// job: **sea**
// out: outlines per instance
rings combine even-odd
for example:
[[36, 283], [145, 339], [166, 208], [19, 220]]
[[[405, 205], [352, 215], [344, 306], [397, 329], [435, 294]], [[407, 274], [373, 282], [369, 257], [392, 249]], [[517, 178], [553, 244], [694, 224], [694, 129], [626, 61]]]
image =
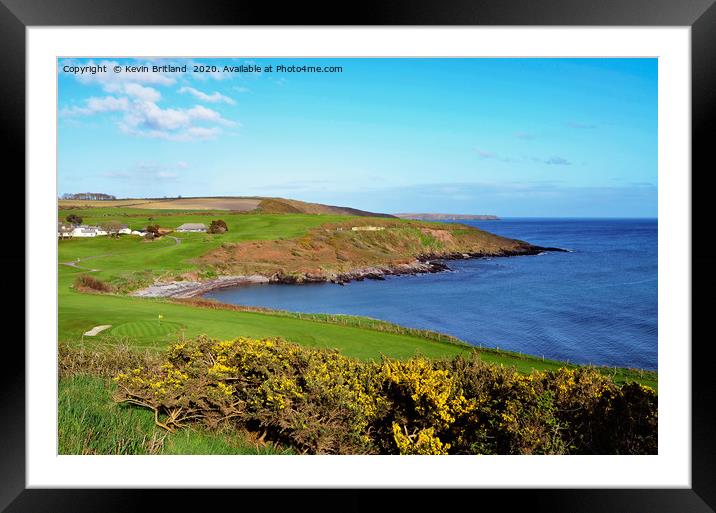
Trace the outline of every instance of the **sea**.
[[539, 246], [564, 248], [570, 252], [547, 252], [539, 255], [446, 261], [451, 271], [441, 273], [388, 277], [383, 281], [352, 282], [343, 286], [328, 283], [299, 285], [250, 285], [210, 292], [206, 296], [226, 303], [257, 306], [301, 312], [361, 315], [389, 321], [405, 326], [447, 333], [474, 345], [501, 349], [576, 363], [628, 367], [656, 370], [658, 349], [658, 260], [657, 256], [658, 224], [656, 219], [505, 218], [500, 220], [460, 222], [506, 237], [520, 239]]

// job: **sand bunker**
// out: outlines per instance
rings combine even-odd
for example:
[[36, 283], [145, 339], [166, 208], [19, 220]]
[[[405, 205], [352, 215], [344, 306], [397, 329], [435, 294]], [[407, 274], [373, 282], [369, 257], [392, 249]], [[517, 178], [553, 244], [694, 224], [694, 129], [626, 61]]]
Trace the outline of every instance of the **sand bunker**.
[[107, 329], [111, 327], [111, 325], [99, 325], [101, 326], [96, 326], [94, 327], [90, 330], [84, 333], [85, 336], [94, 336], [101, 332], [102, 331]]

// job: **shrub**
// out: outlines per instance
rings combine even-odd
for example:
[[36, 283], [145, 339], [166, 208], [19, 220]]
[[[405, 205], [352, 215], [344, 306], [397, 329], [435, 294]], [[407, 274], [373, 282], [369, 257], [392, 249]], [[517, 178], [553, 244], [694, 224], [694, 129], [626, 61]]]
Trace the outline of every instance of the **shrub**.
[[113, 291], [113, 287], [109, 284], [87, 274], [81, 274], [74, 280], [74, 288], [77, 290], [87, 292], [100, 292], [107, 293]]
[[656, 453], [657, 405], [654, 390], [633, 383], [620, 387], [593, 369], [583, 368], [524, 374], [481, 361], [476, 352], [469, 358], [438, 361], [418, 358], [402, 361], [385, 358], [380, 362], [361, 362], [332, 351], [308, 348], [278, 340], [241, 338], [230, 341], [217, 341], [204, 338], [172, 345], [161, 364], [142, 365], [117, 375], [118, 391], [115, 399], [153, 409], [157, 424], [171, 431], [196, 422], [213, 429], [228, 424], [257, 431], [275, 441], [290, 445], [301, 452], [327, 454], [650, 454]]
[[155, 276], [152, 271], [133, 271], [129, 272], [121, 272], [112, 277], [111, 285], [114, 291], [120, 293], [127, 293], [134, 290], [151, 285], [154, 281]]
[[220, 234], [224, 233], [228, 231], [228, 227], [223, 220], [212, 220], [208, 229], [208, 233], [215, 234]]
[[76, 346], [61, 342], [58, 346], [58, 370], [59, 378], [63, 378], [78, 375], [89, 375], [107, 378], [111, 378], [127, 368], [142, 366], [146, 368], [159, 366], [161, 362], [158, 353], [147, 350], [141, 352], [133, 350], [126, 342], [111, 346], [102, 346], [94, 345], [90, 347]]
[[66, 222], [73, 224], [78, 225], [82, 223], [83, 219], [82, 217], [76, 214], [69, 214], [66, 218]]
[[[316, 453], [364, 453], [370, 451], [370, 439], [362, 435], [367, 426], [367, 417], [372, 396], [363, 388], [371, 383], [366, 374], [371, 368], [332, 351], [313, 350], [271, 339], [259, 340], [240, 338], [233, 341], [219, 342], [202, 338], [195, 342], [175, 344], [169, 350], [165, 362], [158, 370], [141, 367], [117, 375], [118, 391], [117, 400], [144, 406], [154, 410], [158, 425], [172, 431], [189, 422], [198, 422], [213, 428], [227, 422], [235, 422], [264, 432], [276, 440], [287, 442], [302, 451]], [[166, 420], [160, 421], [160, 416], [166, 416]]]
[[385, 402], [384, 412], [375, 422], [377, 444], [383, 453], [422, 454], [446, 454], [453, 444], [446, 440], [453, 438], [448, 434], [456, 419], [473, 408], [473, 403], [465, 398], [453, 377], [446, 369], [437, 369], [430, 360], [420, 358], [404, 361], [384, 359], [378, 375], [381, 397]]

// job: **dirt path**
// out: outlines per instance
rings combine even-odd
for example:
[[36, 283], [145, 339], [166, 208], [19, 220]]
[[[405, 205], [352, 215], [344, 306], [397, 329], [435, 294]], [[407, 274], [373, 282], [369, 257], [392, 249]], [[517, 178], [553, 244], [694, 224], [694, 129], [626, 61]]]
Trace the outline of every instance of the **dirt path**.
[[109, 253], [108, 254], [104, 254], [92, 256], [68, 262], [62, 262], [61, 264], [78, 269], [87, 271], [91, 272], [95, 272], [100, 271], [97, 269], [92, 269], [84, 267], [78, 265], [78, 263], [88, 260], [94, 259], [106, 256], [110, 256], [113, 254]]

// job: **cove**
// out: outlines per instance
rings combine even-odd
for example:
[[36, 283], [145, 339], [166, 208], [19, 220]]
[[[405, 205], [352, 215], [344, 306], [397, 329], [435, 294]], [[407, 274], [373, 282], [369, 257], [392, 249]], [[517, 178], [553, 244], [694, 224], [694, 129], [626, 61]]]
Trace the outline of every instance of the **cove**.
[[657, 246], [658, 224], [655, 219], [564, 219], [508, 218], [498, 221], [462, 221], [467, 224], [504, 236], [524, 240], [537, 245], [571, 249], [569, 253], [545, 253], [541, 255], [447, 261], [450, 271], [438, 273], [388, 277], [380, 281], [367, 280], [340, 285], [325, 283], [298, 285], [247, 285], [209, 292], [204, 296], [227, 303], [266, 307], [300, 312], [363, 315], [415, 328], [432, 330], [452, 335], [472, 344], [503, 349], [577, 363], [657, 369], [658, 338], [657, 329]]

